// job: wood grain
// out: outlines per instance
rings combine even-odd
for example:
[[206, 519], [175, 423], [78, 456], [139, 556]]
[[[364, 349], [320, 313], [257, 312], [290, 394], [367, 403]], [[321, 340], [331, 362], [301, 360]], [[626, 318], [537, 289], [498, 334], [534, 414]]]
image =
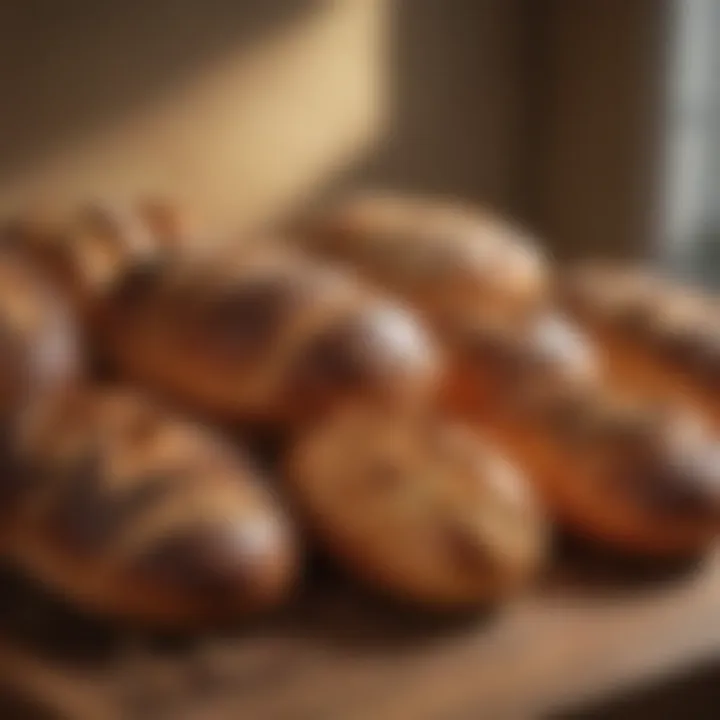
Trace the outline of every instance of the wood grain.
[[[311, 584], [291, 610], [251, 628], [209, 638], [151, 638], [128, 632], [112, 632], [85, 657], [77, 657], [79, 647], [101, 631], [87, 619], [62, 617], [52, 604], [30, 611], [36, 631], [33, 643], [22, 637], [21, 624], [3, 607], [4, 640], [0, 668], [6, 683], [37, 698], [61, 717], [78, 718], [238, 718], [270, 719], [425, 720], [533, 718], [614, 695], [639, 683], [653, 681], [720, 657], [720, 556], [709, 559], [702, 567], [659, 572], [632, 565], [624, 568], [585, 557], [564, 562], [536, 593], [499, 613], [440, 622], [388, 605], [333, 577]], [[54, 638], [52, 654], [38, 642], [38, 613], [44, 613], [45, 622], [62, 622], [67, 655], [58, 649], [63, 644]], [[25, 595], [24, 612], [33, 606]]]

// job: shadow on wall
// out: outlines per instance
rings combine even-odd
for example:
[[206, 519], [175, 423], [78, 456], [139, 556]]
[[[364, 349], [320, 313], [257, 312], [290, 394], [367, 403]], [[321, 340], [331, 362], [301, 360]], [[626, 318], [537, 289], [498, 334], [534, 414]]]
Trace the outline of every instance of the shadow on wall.
[[0, 213], [37, 196], [66, 201], [91, 192], [114, 194], [160, 190], [192, 204], [223, 225], [251, 225], [301, 203], [322, 184], [332, 188], [358, 180], [424, 192], [458, 194], [515, 213], [522, 204], [525, 104], [523, 85], [524, 0], [332, 0], [265, 0], [261, 2], [222, 0], [157, 0], [147, 3], [32, 0], [0, 6], [0, 92], [6, 101], [0, 117]]
[[320, 4], [317, 0], [271, 0], [267, 2], [233, 2], [229, 0], [156, 0], [144, 3], [103, 2], [80, 0], [60, 3], [49, 0], [31, 0], [21, 3], [2, 3], [0, 10], [0, 96], [4, 100], [0, 119], [0, 182], [17, 174], [27, 166], [106, 124], [114, 124], [140, 105], [153, 102], [220, 57], [247, 44], [261, 42], [264, 38], [302, 17]]
[[391, 54], [393, 111], [390, 132], [379, 151], [357, 175], [361, 181], [382, 183], [415, 191], [459, 194], [515, 213], [521, 203], [521, 163], [524, 114], [523, 63], [524, 2], [520, 0], [454, 0], [451, 4], [429, 0], [397, 0], [391, 28]]
[[11, 101], [0, 116], [0, 213], [12, 212], [29, 202], [72, 203], [91, 194], [110, 197], [159, 192], [197, 209], [213, 229], [249, 229], [300, 200], [331, 174], [354, 163], [368, 151], [380, 132], [384, 109], [382, 48], [387, 0], [271, 0], [263, 2], [220, 0], [156, 0], [150, 4], [100, 3], [78, 0], [69, 8], [25, 6], [0, 9], [0, 88]]

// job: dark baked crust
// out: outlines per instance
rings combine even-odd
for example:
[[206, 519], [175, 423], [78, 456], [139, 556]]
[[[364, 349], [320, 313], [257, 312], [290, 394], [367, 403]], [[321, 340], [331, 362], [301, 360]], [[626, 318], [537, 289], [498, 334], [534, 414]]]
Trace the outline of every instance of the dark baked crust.
[[486, 339], [462, 363], [448, 392], [449, 405], [481, 426], [527, 468], [553, 515], [578, 533], [625, 550], [658, 555], [688, 554], [704, 549], [720, 531], [720, 465], [716, 439], [696, 416], [679, 414], [677, 408], [658, 406], [607, 387], [601, 372], [580, 371], [590, 367], [580, 353], [548, 352], [548, 344], [540, 341], [537, 334], [507, 340], [507, 334], [495, 333], [492, 343]]
[[96, 389], [71, 394], [28, 417], [14, 444], [15, 466], [23, 470], [25, 483], [16, 490], [4, 529], [5, 548], [11, 559], [27, 572], [86, 609], [129, 620], [181, 626], [233, 619], [275, 604], [286, 595], [296, 571], [296, 545], [287, 517], [247, 457], [198, 425], [175, 417], [144, 397], [128, 391]]
[[128, 277], [108, 299], [98, 326], [102, 343], [123, 373], [197, 409], [223, 419], [283, 423], [309, 419], [334, 403], [369, 397], [414, 403], [431, 392], [437, 373], [437, 353], [426, 332], [410, 312], [368, 290], [348, 275], [282, 248], [260, 248], [234, 258], [179, 260], [163, 269]]

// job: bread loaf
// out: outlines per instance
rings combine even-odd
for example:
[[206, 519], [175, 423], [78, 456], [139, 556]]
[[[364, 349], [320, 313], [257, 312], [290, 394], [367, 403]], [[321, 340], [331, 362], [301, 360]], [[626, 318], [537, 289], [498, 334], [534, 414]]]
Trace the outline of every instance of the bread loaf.
[[285, 248], [262, 246], [233, 256], [201, 259], [180, 258], [170, 265], [140, 266], [108, 294], [98, 324], [99, 342], [119, 369], [127, 376], [194, 409], [223, 420], [279, 424], [310, 421], [333, 405], [371, 397], [390, 404], [416, 404], [433, 393], [438, 374], [438, 352], [418, 319], [406, 308], [365, 287], [354, 277]]
[[693, 415], [688, 421], [672, 420], [673, 410], [664, 413], [635, 388], [618, 382], [606, 356], [584, 332], [549, 307], [552, 286], [549, 269], [531, 241], [505, 223], [473, 211], [436, 201], [372, 195], [346, 200], [304, 222], [298, 230], [298, 242], [316, 254], [345, 263], [397, 296], [408, 299], [443, 340], [448, 352], [446, 405], [451, 413], [470, 422], [520, 465], [537, 487], [552, 516], [575, 532], [628, 551], [661, 556], [693, 553], [707, 547], [720, 529], [720, 464], [716, 442], [702, 422]]
[[286, 477], [289, 491], [316, 540], [348, 573], [387, 595], [425, 607], [448, 610], [492, 603], [517, 592], [535, 578], [547, 551], [547, 528], [541, 508], [522, 474], [468, 429], [436, 417], [410, 416], [357, 406], [340, 410], [299, 439], [289, 458]]
[[647, 270], [594, 263], [589, 263], [568, 270], [561, 282], [562, 301], [594, 338], [602, 350], [609, 375], [615, 382], [656, 400], [684, 405], [704, 415], [707, 421], [720, 429], [720, 300], [702, 291], [686, 287]]
[[365, 276], [402, 297], [431, 318], [436, 327], [446, 330], [472, 325], [492, 313], [501, 321], [515, 323], [535, 314], [544, 304], [548, 288], [547, 260], [526, 232], [485, 211], [455, 202], [366, 191], [304, 218], [296, 226], [295, 241], [310, 252], [350, 265]]
[[4, 455], [3, 501], [0, 536], [5, 554], [25, 572], [80, 607], [124, 620], [180, 628], [231, 620], [274, 605], [287, 595], [297, 571], [296, 541], [287, 516], [257, 470], [240, 449], [231, 447], [196, 423], [181, 419], [132, 390], [94, 388], [76, 392], [30, 413]]
[[474, 423], [523, 466], [536, 486], [550, 513], [564, 526], [593, 541], [636, 554], [662, 557], [693, 555], [706, 549], [720, 532], [720, 447], [706, 425], [695, 414], [681, 415], [672, 406], [660, 407], [630, 394], [609, 390], [598, 371], [591, 348], [581, 351], [581, 336], [576, 334], [573, 342], [559, 343], [547, 337], [558, 332], [557, 319], [522, 337], [492, 327], [477, 335], [474, 354], [467, 356], [464, 380], [449, 393], [449, 404], [456, 413]]

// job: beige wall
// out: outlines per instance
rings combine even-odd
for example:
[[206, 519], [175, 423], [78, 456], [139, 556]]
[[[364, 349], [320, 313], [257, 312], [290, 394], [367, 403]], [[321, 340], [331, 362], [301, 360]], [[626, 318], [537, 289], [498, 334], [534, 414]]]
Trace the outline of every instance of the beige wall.
[[523, 96], [518, 81], [520, 54], [519, 0], [271, 0], [262, 3], [225, 0], [158, 0], [143, 5], [75, 0], [73, 14], [49, 7], [41, 20], [36, 7], [0, 10], [0, 66], [13, 69], [0, 80], [3, 97], [12, 100], [0, 117], [0, 212], [37, 195], [59, 198], [140, 190], [162, 190], [189, 201], [219, 223], [251, 223], [288, 206], [321, 185], [335, 182], [347, 169], [364, 168], [364, 176], [412, 188], [462, 193], [506, 207], [516, 205]]
[[365, 153], [381, 130], [383, 118], [383, 84], [384, 0], [281, 1], [245, 3], [192, 0], [156, 0], [152, 3], [83, 3], [62, 3], [75, 8], [73, 13], [51, 9], [39, 16], [37, 7], [0, 10], [0, 62], [7, 71], [0, 80], [5, 105], [0, 120], [0, 211], [13, 208], [30, 198], [56, 201], [91, 194], [160, 190], [189, 201], [218, 223], [251, 223], [288, 204], [343, 165]]

